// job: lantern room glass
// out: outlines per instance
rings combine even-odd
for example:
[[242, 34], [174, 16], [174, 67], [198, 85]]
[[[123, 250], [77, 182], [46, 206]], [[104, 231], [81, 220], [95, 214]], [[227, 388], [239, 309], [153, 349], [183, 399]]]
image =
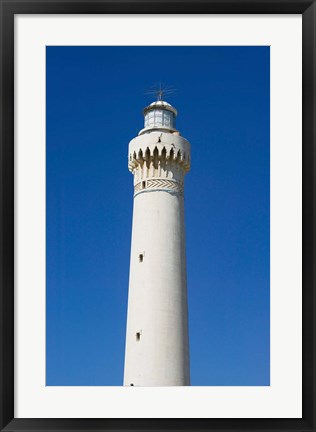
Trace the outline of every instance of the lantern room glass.
[[175, 118], [174, 114], [170, 111], [166, 110], [156, 109], [155, 110], [151, 110], [146, 113], [145, 116], [145, 125], [144, 123], [145, 128], [157, 128], [161, 127], [174, 129], [174, 122]]

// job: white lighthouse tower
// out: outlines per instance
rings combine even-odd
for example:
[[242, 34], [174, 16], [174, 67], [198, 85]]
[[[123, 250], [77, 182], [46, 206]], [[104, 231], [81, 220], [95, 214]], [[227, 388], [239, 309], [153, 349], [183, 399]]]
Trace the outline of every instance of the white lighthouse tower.
[[188, 323], [184, 212], [184, 177], [190, 166], [190, 145], [175, 128], [176, 109], [162, 99], [160, 92], [157, 100], [144, 109], [145, 125], [138, 135], [129, 143], [128, 166], [134, 177], [134, 200], [127, 324], [124, 381], [124, 386], [190, 386]]

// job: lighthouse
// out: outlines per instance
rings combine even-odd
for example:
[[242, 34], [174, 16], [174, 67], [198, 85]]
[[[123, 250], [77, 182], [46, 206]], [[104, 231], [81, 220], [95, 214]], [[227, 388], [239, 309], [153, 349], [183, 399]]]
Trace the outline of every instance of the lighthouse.
[[175, 125], [177, 110], [163, 99], [163, 95], [161, 91], [156, 100], [144, 109], [144, 127], [135, 138], [130, 141], [128, 153], [128, 167], [134, 177], [134, 198], [130, 266], [126, 339], [124, 378], [124, 386], [190, 386], [188, 318], [184, 209], [184, 178], [190, 167], [190, 143], [181, 136]]

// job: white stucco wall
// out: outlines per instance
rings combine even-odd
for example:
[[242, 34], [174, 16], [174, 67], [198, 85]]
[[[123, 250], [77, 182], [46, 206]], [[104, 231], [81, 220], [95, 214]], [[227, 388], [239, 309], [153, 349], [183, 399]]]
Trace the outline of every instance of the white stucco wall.
[[[132, 169], [137, 181], [134, 201], [130, 271], [124, 381], [124, 385], [145, 386], [173, 386], [190, 384], [188, 326], [188, 313], [186, 275], [185, 242], [183, 184], [183, 177], [188, 168], [181, 160], [177, 162], [161, 163], [163, 170], [153, 169], [152, 163], [148, 163], [145, 169], [136, 163]], [[130, 153], [155, 144], [157, 131], [138, 137], [130, 142]], [[162, 146], [169, 143], [174, 148], [186, 148], [186, 157], [189, 158], [189, 143], [181, 137], [174, 137], [169, 133], [159, 134]], [[146, 184], [143, 189], [137, 187], [138, 182], [145, 178]], [[135, 334], [140, 333], [139, 341]], [[140, 255], [144, 255], [141, 263]]]

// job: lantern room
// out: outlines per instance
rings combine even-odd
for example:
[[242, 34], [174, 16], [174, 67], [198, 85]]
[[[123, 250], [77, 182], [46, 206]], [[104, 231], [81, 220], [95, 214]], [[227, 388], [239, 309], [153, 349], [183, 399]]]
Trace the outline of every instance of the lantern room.
[[167, 102], [162, 100], [159, 100], [152, 103], [144, 109], [144, 128], [139, 133], [139, 135], [145, 133], [150, 132], [153, 130], [161, 130], [165, 132], [170, 132], [172, 133], [176, 131], [175, 126], [175, 121], [177, 114], [177, 110], [173, 107]]

